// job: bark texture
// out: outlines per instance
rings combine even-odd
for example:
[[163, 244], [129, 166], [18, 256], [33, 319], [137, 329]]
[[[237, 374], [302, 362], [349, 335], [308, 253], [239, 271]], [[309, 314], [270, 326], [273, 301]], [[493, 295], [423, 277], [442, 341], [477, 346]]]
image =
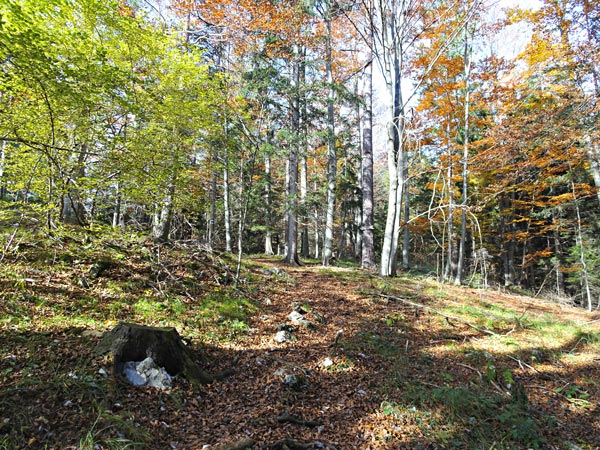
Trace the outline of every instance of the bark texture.
[[170, 375], [183, 375], [191, 384], [196, 385], [206, 384], [212, 382], [214, 378], [199, 368], [192, 353], [185, 345], [175, 328], [159, 328], [129, 323], [119, 323], [114, 329], [106, 333], [96, 348], [95, 353], [99, 355], [111, 352], [113, 356], [113, 368], [115, 375], [119, 373], [123, 363], [130, 361], [141, 361], [150, 356], [158, 366], [164, 367]]

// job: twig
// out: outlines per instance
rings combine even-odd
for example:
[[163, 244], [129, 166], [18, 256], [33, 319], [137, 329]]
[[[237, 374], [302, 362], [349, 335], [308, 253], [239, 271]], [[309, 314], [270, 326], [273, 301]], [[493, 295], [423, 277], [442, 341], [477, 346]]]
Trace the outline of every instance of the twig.
[[[510, 355], [507, 355], [507, 357], [518, 363], [520, 368], [524, 371], [524, 366], [525, 367], [537, 373], [546, 377], [551, 380], [556, 382], [565, 383], [565, 381], [561, 379], [551, 375], [547, 373], [544, 373], [540, 371], [534, 367], [517, 358]], [[567, 384], [569, 384], [568, 381]]]
[[464, 320], [457, 317], [446, 314], [436, 309], [426, 305], [408, 300], [398, 297], [383, 294], [379, 294], [380, 297], [403, 302], [412, 306], [430, 311], [443, 317], [446, 318], [447, 321], [452, 320], [460, 322], [480, 332], [488, 334], [497, 337], [502, 337], [502, 336], [490, 330], [476, 326]]
[[466, 364], [461, 363], [457, 363], [457, 365], [461, 366], [476, 372], [479, 376], [480, 380], [483, 380], [483, 376], [481, 372], [477, 369], [473, 367]]

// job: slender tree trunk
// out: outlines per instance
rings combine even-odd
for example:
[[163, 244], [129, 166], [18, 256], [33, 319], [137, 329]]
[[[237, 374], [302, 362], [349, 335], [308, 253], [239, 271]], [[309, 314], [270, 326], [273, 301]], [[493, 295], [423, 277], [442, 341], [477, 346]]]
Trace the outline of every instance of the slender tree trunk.
[[224, 213], [225, 230], [226, 246], [226, 252], [232, 252], [231, 222], [230, 190], [229, 173], [229, 161], [228, 152], [226, 148], [224, 157], [223, 180], [223, 191]]
[[298, 166], [300, 123], [300, 87], [299, 52], [296, 46], [292, 66], [292, 78], [294, 89], [290, 103], [291, 109], [291, 125], [293, 140], [290, 149], [288, 159], [287, 207], [286, 216], [287, 221], [286, 244], [286, 252], [284, 260], [287, 264], [296, 265], [300, 265], [297, 246], [298, 231], [297, 220], [298, 198]]
[[2, 143], [0, 147], [0, 201], [4, 199], [6, 190], [5, 187], [4, 173], [6, 160], [6, 141], [2, 139]]
[[121, 221], [122, 213], [122, 196], [120, 186], [120, 182], [117, 182], [116, 187], [115, 204], [113, 213], [112, 224], [112, 228], [115, 229], [121, 225], [122, 219]]
[[402, 231], [403, 236], [402, 255], [402, 267], [406, 270], [410, 268], [410, 231], [407, 225], [410, 220], [410, 188], [409, 183], [410, 181], [408, 171], [408, 154], [405, 150], [403, 153], [403, 178], [404, 182], [403, 191], [403, 221], [404, 225]]
[[592, 173], [593, 178], [596, 189], [596, 193], [599, 204], [600, 202], [600, 150], [598, 144], [594, 143], [590, 135], [586, 137], [587, 145], [588, 157], [590, 164], [590, 169]]
[[154, 239], [160, 242], [164, 242], [168, 241], [171, 228], [174, 195], [175, 191], [175, 177], [173, 176], [167, 188], [167, 192], [164, 198], [160, 203], [156, 205], [155, 209], [153, 225], [153, 235]]
[[453, 159], [452, 150], [450, 140], [450, 116], [447, 119], [447, 154], [448, 162], [447, 175], [448, 197], [448, 212], [447, 235], [447, 256], [446, 265], [444, 273], [444, 280], [447, 281], [452, 277], [455, 265], [454, 252], [454, 206]]
[[515, 282], [514, 257], [515, 257], [515, 242], [513, 237], [507, 237], [506, 234], [514, 235], [514, 229], [512, 207], [512, 201], [514, 194], [511, 193], [510, 198], [504, 199], [501, 202], [502, 225], [501, 226], [501, 242], [503, 262], [504, 282], [505, 287], [513, 286]]
[[265, 251], [264, 249], [266, 255], [273, 255], [274, 253], [272, 245], [272, 222], [271, 217], [272, 213], [271, 200], [271, 160], [269, 155], [266, 155], [265, 160], [265, 176], [266, 180], [265, 189], [265, 202], [266, 212], [265, 223], [266, 227], [265, 240]]
[[463, 57], [464, 65], [465, 87], [464, 124], [463, 158], [462, 163], [462, 192], [461, 215], [461, 231], [455, 282], [456, 286], [462, 284], [463, 280], [464, 265], [467, 237], [467, 220], [468, 184], [469, 139], [470, 127], [470, 85], [471, 63], [471, 48], [469, 40], [469, 29], [468, 22], [465, 26], [465, 32], [464, 53]]
[[214, 153], [212, 157], [211, 170], [210, 200], [208, 224], [207, 244], [210, 249], [213, 248], [215, 233], [216, 209], [217, 187], [217, 172], [215, 166], [216, 160]]
[[326, 36], [326, 74], [328, 86], [327, 109], [327, 159], [328, 163], [327, 178], [327, 203], [326, 212], [325, 233], [322, 262], [324, 266], [329, 266], [333, 253], [333, 236], [334, 218], [336, 194], [336, 178], [337, 160], [335, 136], [334, 99], [335, 94], [333, 82], [332, 61], [332, 45], [331, 41], [332, 37], [331, 22], [331, 5], [328, 4], [325, 16], [326, 26], [327, 31]]
[[303, 206], [301, 241], [301, 254], [303, 258], [310, 258], [310, 248], [308, 224], [308, 218], [305, 214], [306, 208], [305, 208], [307, 197], [307, 162], [305, 152], [300, 159], [300, 200]]
[[66, 188], [63, 194], [61, 216], [61, 222], [82, 226], [86, 224], [86, 213], [85, 209], [79, 188], [77, 184], [85, 175], [85, 165], [89, 150], [88, 145], [84, 143], [80, 146], [80, 150], [76, 157], [75, 166], [65, 184]]
[[381, 276], [395, 276], [397, 268], [397, 256], [400, 227], [401, 207], [403, 198], [405, 157], [404, 150], [404, 118], [401, 85], [400, 62], [396, 53], [394, 59], [393, 82], [388, 85], [389, 96], [393, 99], [391, 107], [391, 130], [389, 130], [390, 139], [388, 143], [387, 158], [389, 183], [387, 212], [380, 272]]
[[577, 229], [576, 244], [579, 249], [579, 253], [581, 268], [582, 283], [583, 285], [585, 298], [587, 303], [587, 309], [591, 312], [593, 307], [592, 302], [592, 298], [585, 254], [585, 250], [582, 229], [582, 223], [578, 199], [576, 193], [574, 181], [571, 179], [571, 185], [577, 220]]
[[[314, 230], [314, 258], [319, 260], [321, 253], [322, 248], [321, 244], [322, 240], [321, 229], [320, 206], [315, 202], [312, 212], [312, 219]], [[315, 147], [314, 152], [312, 169], [314, 173], [318, 173], [319, 167], [317, 160], [317, 150]], [[317, 193], [319, 189], [317, 177], [313, 177], [313, 181], [312, 186], [313, 192]]]
[[365, 70], [365, 79], [367, 91], [365, 109], [362, 118], [362, 127], [363, 131], [361, 164], [362, 224], [362, 233], [361, 268], [369, 270], [374, 270], [376, 266], [374, 246], [374, 217], [373, 172], [373, 113], [372, 109], [373, 101], [373, 65], [372, 61]]
[[[300, 128], [302, 136], [302, 150], [300, 160], [300, 198], [302, 214], [301, 249], [301, 254], [303, 258], [310, 258], [309, 221], [309, 213], [306, 207], [308, 188], [308, 165], [307, 161], [308, 149], [308, 134], [309, 130], [308, 115], [306, 95], [302, 94], [299, 100], [301, 104], [300, 108], [301, 112], [300, 119]], [[306, 81], [306, 63], [305, 61], [306, 49], [303, 49], [303, 55], [300, 66], [300, 85], [305, 85]]]
[[556, 278], [556, 294], [560, 297], [564, 295], [564, 275], [561, 269], [562, 264], [563, 260], [562, 247], [560, 241], [559, 219], [554, 214], [553, 221], [555, 225], [553, 232], [553, 240], [554, 250], [556, 257], [556, 261], [554, 269]]

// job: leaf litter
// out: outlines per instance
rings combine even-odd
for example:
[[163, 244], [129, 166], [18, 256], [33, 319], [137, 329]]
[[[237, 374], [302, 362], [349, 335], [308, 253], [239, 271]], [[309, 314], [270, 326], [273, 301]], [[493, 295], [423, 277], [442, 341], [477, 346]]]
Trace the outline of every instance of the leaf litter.
[[[128, 258], [137, 250], [115, 242], [114, 247], [123, 255], [87, 288], [75, 282], [90, 269], [83, 254], [79, 264], [48, 265], [31, 254], [5, 263], [8, 270], [1, 275], [0, 334], [0, 448], [115, 449], [119, 448], [200, 449], [250, 438], [258, 449], [277, 448], [286, 438], [310, 448], [364, 449], [467, 448], [563, 448], [567, 443], [584, 448], [600, 447], [598, 356], [600, 330], [596, 316], [574, 308], [505, 293], [439, 285], [428, 278], [387, 280], [356, 270], [313, 267], [287, 268], [274, 259], [248, 260], [245, 284], [237, 288], [227, 285], [227, 259], [183, 246], [158, 250], [149, 246], [146, 255]], [[178, 377], [169, 391], [134, 386], [112, 373], [111, 360], [92, 356], [100, 335], [121, 320], [177, 328], [208, 372], [215, 373], [233, 368], [233, 375], [196, 390]], [[288, 316], [299, 305], [314, 327], [294, 326], [292, 342], [276, 343], [277, 326], [291, 325]], [[380, 293], [417, 302], [494, 331], [493, 336], [425, 309], [389, 298], [381, 298]], [[303, 380], [294, 388], [284, 382], [286, 374]], [[525, 402], [517, 403], [514, 385], [523, 390]]]

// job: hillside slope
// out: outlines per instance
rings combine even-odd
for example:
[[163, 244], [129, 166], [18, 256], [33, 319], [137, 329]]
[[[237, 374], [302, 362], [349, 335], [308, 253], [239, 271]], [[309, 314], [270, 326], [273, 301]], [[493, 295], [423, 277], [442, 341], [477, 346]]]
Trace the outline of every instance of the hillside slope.
[[[148, 243], [111, 239], [89, 242], [80, 237], [64, 237], [51, 242], [31, 239], [3, 261], [0, 289], [0, 448], [194, 449], [252, 438], [257, 449], [284, 448], [282, 439], [289, 438], [287, 447], [352, 449], [479, 448], [596, 448], [600, 447], [599, 399], [600, 315], [523, 296], [442, 285], [431, 279], [402, 277], [388, 281], [354, 269], [310, 267], [286, 268], [274, 259], [247, 260], [241, 285], [234, 287], [226, 255], [216, 256], [192, 244], [161, 247]], [[179, 378], [171, 391], [135, 387], [110, 375], [110, 359], [92, 354], [101, 334], [121, 321], [177, 327], [210, 373], [233, 368], [232, 376], [195, 390]], [[291, 330], [291, 342], [276, 343], [277, 331]]]

